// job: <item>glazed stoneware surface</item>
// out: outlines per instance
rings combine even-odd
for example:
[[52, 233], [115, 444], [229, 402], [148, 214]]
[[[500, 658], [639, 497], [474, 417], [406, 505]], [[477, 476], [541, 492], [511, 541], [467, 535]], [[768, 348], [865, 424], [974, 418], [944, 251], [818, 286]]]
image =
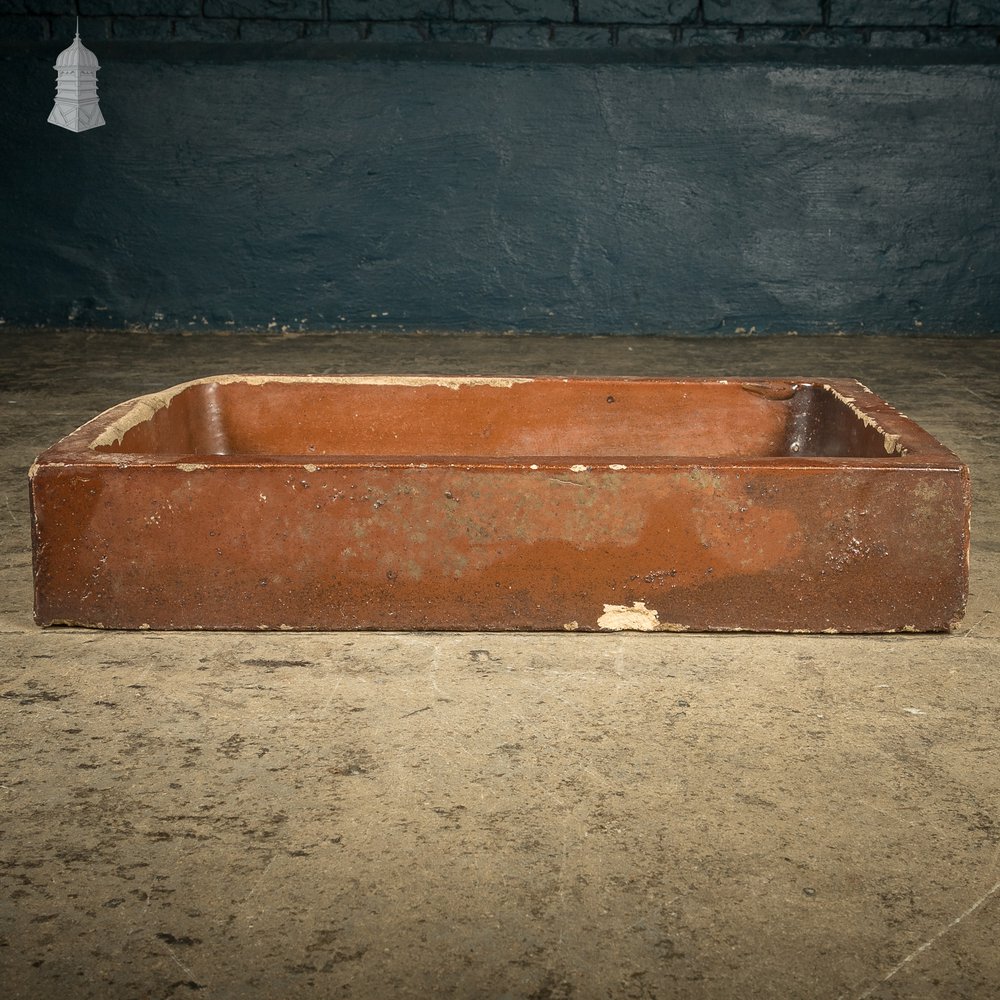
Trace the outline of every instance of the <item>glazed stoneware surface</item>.
[[40, 456], [30, 472], [37, 623], [111, 628], [348, 630], [714, 630], [868, 632], [948, 630], [961, 618], [967, 597], [970, 499], [969, 471], [955, 455], [857, 381], [815, 379], [686, 379], [226, 375], [202, 379], [120, 404], [90, 421]]

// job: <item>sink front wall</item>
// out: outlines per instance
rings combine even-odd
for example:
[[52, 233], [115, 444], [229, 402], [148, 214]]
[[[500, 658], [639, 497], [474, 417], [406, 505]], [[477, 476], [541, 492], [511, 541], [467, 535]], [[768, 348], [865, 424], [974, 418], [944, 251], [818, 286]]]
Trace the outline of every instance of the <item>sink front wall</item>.
[[234, 464], [220, 465], [38, 467], [32, 481], [36, 559], [36, 620], [41, 624], [66, 623], [114, 628], [584, 630], [598, 629], [875, 631], [947, 629], [963, 612], [967, 587], [968, 479], [965, 469], [849, 467], [818, 459], [798, 465], [760, 463], [613, 468], [509, 465]]

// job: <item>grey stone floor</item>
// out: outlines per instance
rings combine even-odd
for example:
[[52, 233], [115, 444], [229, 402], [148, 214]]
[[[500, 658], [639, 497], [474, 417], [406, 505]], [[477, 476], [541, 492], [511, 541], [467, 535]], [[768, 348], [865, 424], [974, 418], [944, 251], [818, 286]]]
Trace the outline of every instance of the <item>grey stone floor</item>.
[[[0, 989], [4, 997], [447, 997], [944, 998], [1000, 996], [1000, 340], [793, 338], [723, 340], [595, 339], [361, 335], [280, 337], [5, 331], [0, 338]], [[172, 634], [39, 630], [32, 623], [26, 471], [35, 454], [103, 408], [132, 396], [204, 374], [261, 371], [846, 376], [859, 378], [941, 439], [971, 464], [975, 492], [973, 566], [968, 616], [952, 635], [867, 637], [634, 634]]]

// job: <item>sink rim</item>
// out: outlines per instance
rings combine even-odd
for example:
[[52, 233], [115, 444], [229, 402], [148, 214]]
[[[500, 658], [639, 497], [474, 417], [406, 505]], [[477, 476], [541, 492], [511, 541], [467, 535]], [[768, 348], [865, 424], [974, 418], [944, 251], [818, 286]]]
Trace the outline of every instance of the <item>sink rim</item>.
[[[900, 413], [858, 380], [849, 378], [728, 376], [722, 377], [434, 375], [332, 375], [226, 374], [189, 379], [165, 389], [125, 400], [101, 412], [42, 452], [30, 469], [31, 478], [43, 466], [181, 467], [183, 471], [265, 466], [316, 469], [362, 467], [394, 468], [433, 467], [476, 468], [514, 468], [584, 472], [629, 472], [696, 467], [821, 469], [851, 467], [958, 471], [966, 467], [960, 458], [912, 419]], [[623, 454], [581, 450], [568, 455], [534, 454], [483, 455], [472, 453], [353, 453], [343, 454], [280, 452], [128, 451], [112, 449], [132, 428], [153, 417], [179, 395], [198, 386], [238, 384], [259, 387], [270, 383], [324, 385], [398, 386], [402, 388], [441, 387], [456, 389], [468, 387], [507, 387], [518, 384], [578, 385], [653, 384], [700, 387], [729, 384], [764, 392], [783, 386], [824, 390], [884, 438], [886, 455], [729, 455], [709, 452], [704, 454]]]

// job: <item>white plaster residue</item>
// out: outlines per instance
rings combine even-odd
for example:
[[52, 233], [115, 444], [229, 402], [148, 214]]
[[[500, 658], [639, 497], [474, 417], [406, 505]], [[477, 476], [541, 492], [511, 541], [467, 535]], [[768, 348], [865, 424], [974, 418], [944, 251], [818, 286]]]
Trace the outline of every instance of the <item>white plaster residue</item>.
[[570, 471], [576, 473], [580, 473], [589, 471], [589, 466], [584, 465], [580, 464], [576, 464], [570, 467]]
[[176, 468], [183, 472], [192, 472], [200, 470], [208, 469], [210, 466], [204, 463], [178, 463]]
[[616, 471], [623, 471], [627, 469], [627, 466], [623, 464], [611, 464], [607, 467], [611, 470]]
[[564, 623], [563, 629], [567, 631], [575, 631], [579, 629], [579, 623], [575, 620], [568, 622]]
[[174, 393], [170, 391], [164, 393], [152, 394], [134, 400], [131, 408], [120, 417], [108, 425], [90, 444], [91, 448], [111, 447], [120, 443], [128, 431], [139, 424], [149, 420], [161, 409], [168, 405]]
[[349, 375], [329, 376], [229, 375], [202, 379], [190, 384], [207, 383], [225, 384], [235, 382], [258, 386], [271, 382], [292, 383], [298, 382], [328, 384], [425, 387], [439, 387], [457, 390], [465, 386], [486, 386], [496, 388], [510, 388], [514, 385], [533, 382], [532, 378], [481, 376], [408, 376], [376, 375], [354, 376]]
[[531, 464], [530, 467], [531, 470], [538, 470], [539, 466], [536, 464]]
[[828, 384], [824, 384], [823, 388], [834, 396], [839, 402], [848, 407], [855, 416], [867, 427], [871, 427], [882, 436], [885, 450], [888, 455], [906, 455], [906, 450], [900, 442], [900, 435], [887, 432], [872, 416], [863, 411], [856, 403], [855, 398], [842, 394]]
[[617, 631], [622, 630], [657, 631], [660, 627], [658, 612], [654, 609], [647, 608], [644, 601], [632, 602], [632, 606], [604, 604], [604, 612], [598, 619], [598, 627], [605, 630]]
[[305, 472], [314, 473], [318, 471], [318, 466], [311, 464], [307, 464], [303, 466]]
[[902, 454], [904, 450], [899, 443], [899, 435], [883, 432], [884, 442], [884, 446], [887, 454]]

